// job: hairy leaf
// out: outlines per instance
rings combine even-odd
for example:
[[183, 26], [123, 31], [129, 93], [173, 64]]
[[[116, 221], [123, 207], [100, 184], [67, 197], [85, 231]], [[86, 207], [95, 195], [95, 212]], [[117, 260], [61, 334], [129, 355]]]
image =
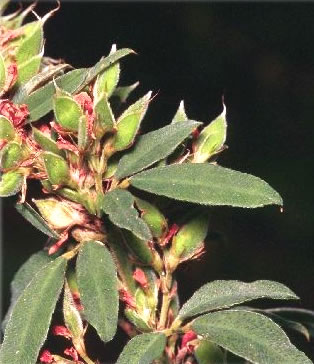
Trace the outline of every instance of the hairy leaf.
[[184, 101], [182, 100], [180, 103], [175, 115], [174, 116], [172, 120], [172, 124], [179, 122], [185, 121], [189, 119], [188, 118], [186, 114], [184, 105]]
[[122, 228], [129, 230], [139, 238], [145, 240], [151, 240], [152, 236], [150, 231], [146, 223], [140, 218], [138, 213], [134, 206], [134, 198], [131, 193], [125, 190], [116, 189], [104, 195], [102, 203], [102, 207], [103, 211], [109, 215], [109, 219], [116, 225]]
[[175, 199], [207, 205], [226, 205], [251, 208], [272, 204], [277, 204], [282, 205], [282, 200], [279, 194], [264, 181], [257, 177], [215, 165], [204, 163], [198, 164], [176, 164], [168, 166], [155, 168], [147, 171], [141, 172], [130, 179], [131, 184], [135, 187], [155, 194], [169, 197]]
[[61, 290], [63, 285], [66, 266], [66, 260], [60, 257], [42, 268], [34, 277], [24, 290], [17, 301], [7, 324], [3, 342], [0, 352], [0, 363], [11, 363], [14, 357], [14, 364], [35, 364], [40, 349], [47, 335], [52, 315]]
[[26, 202], [22, 204], [16, 204], [15, 207], [18, 212], [29, 222], [35, 227], [43, 233], [53, 238], [59, 239], [59, 235], [55, 231], [51, 229], [47, 223], [30, 205]]
[[0, 197], [6, 197], [11, 196], [16, 194], [21, 190], [24, 180], [24, 176], [20, 173], [16, 171], [12, 170], [2, 174], [0, 182]]
[[0, 139], [3, 139], [9, 141], [15, 138], [15, 130], [13, 125], [12, 122], [5, 117], [1, 115], [0, 118]]
[[30, 120], [35, 121], [39, 119], [45, 115], [52, 110], [53, 106], [53, 97], [56, 91], [55, 84], [61, 89], [72, 94], [85, 79], [88, 69], [76, 69], [65, 74], [59, 77], [33, 92], [30, 95], [20, 102], [27, 104], [30, 114]]
[[162, 333], [149, 333], [136, 336], [129, 341], [123, 350], [121, 354], [118, 359], [117, 364], [151, 364], [153, 361], [161, 356], [166, 344], [166, 336]]
[[81, 340], [84, 332], [83, 327], [83, 323], [79, 312], [75, 305], [75, 304], [68, 284], [66, 280], [64, 290], [63, 309], [64, 321], [66, 326], [72, 335], [73, 339], [73, 344], [75, 341], [75, 344]]
[[112, 96], [117, 97], [120, 101], [122, 103], [126, 102], [126, 101], [128, 97], [131, 93], [139, 84], [139, 82], [135, 82], [134, 84], [127, 86], [121, 86], [116, 88], [113, 93]]
[[19, 269], [15, 274], [12, 281], [10, 285], [11, 289], [11, 299], [10, 306], [7, 312], [2, 324], [2, 328], [4, 329], [9, 319], [16, 302], [20, 295], [38, 271], [53, 260], [53, 258], [43, 251], [39, 251], [31, 256]]
[[57, 154], [61, 156], [64, 156], [64, 151], [59, 149], [56, 142], [43, 133], [38, 129], [34, 127], [32, 128], [33, 136], [34, 140], [38, 143], [43, 150], [53, 152], [51, 153]]
[[308, 364], [312, 363], [303, 353], [293, 346], [282, 329], [269, 318], [258, 313], [241, 310], [227, 310], [208, 314], [196, 319], [192, 325], [193, 330], [198, 334], [203, 336], [213, 342], [229, 351], [246, 359], [253, 363], [260, 364], [278, 363], [293, 364]]
[[115, 334], [117, 326], [119, 297], [118, 296], [118, 286], [116, 268], [110, 253], [104, 245], [98, 242], [91, 241], [84, 244], [79, 252], [76, 268], [77, 282], [79, 289], [81, 302], [84, 308], [84, 314], [86, 319], [96, 330], [101, 339], [105, 342], [110, 341]]
[[180, 320], [181, 320], [210, 311], [226, 308], [245, 302], [261, 298], [280, 299], [298, 299], [298, 297], [288, 288], [281, 283], [264, 280], [259, 280], [251, 283], [247, 283], [239, 281], [231, 281], [218, 280], [206, 284], [196, 291], [193, 295], [182, 307], [178, 316]]
[[134, 149], [123, 157], [121, 159], [115, 174], [118, 179], [134, 174], [162, 159], [168, 156], [195, 128], [201, 124], [199, 123], [187, 120], [178, 124], [171, 124], [158, 130], [151, 132], [139, 137]]

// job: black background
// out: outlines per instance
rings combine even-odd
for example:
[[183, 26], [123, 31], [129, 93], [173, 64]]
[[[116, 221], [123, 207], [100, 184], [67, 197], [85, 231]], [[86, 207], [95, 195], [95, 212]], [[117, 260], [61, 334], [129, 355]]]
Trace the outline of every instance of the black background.
[[[111, 44], [116, 43], [118, 48], [131, 47], [139, 54], [129, 56], [122, 61], [122, 85], [140, 80], [140, 86], [135, 96], [139, 96], [150, 90], [158, 92], [145, 119], [144, 132], [169, 123], [181, 99], [185, 100], [187, 114], [190, 118], [208, 123], [222, 111], [221, 97], [224, 93], [227, 110], [228, 130], [227, 143], [229, 147], [219, 159], [221, 165], [256, 175], [264, 179], [282, 195], [284, 202], [284, 213], [277, 207], [250, 210], [219, 208], [213, 209], [212, 231], [224, 233], [208, 243], [208, 252], [201, 260], [182, 267], [179, 273], [179, 291], [183, 301], [202, 284], [212, 279], [238, 279], [242, 280], [269, 279], [279, 281], [287, 285], [301, 297], [301, 302], [285, 304], [314, 309], [313, 227], [314, 223], [313, 191], [314, 91], [314, 3], [155, 3], [61, 2], [61, 10], [45, 24], [45, 54], [55, 58], [62, 58], [75, 67], [91, 66], [110, 50]], [[40, 249], [46, 238], [22, 220], [12, 206], [15, 197], [3, 201], [3, 299], [5, 311], [9, 302], [9, 283], [14, 273], [30, 254]], [[56, 4], [38, 1], [37, 12], [42, 16]], [[312, 343], [305, 350], [310, 354]]]

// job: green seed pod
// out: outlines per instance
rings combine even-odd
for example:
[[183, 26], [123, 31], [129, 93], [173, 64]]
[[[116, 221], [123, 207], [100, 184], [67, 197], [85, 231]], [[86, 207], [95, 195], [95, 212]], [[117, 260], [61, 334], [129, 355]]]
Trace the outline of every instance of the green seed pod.
[[119, 117], [116, 127], [117, 131], [113, 143], [113, 147], [115, 151], [119, 151], [124, 150], [130, 147], [133, 143], [141, 122], [147, 110], [149, 102], [151, 96], [151, 92], [148, 92], [147, 94], [132, 105]]
[[193, 218], [181, 228], [175, 237], [173, 238], [171, 247], [169, 253], [169, 257], [168, 262], [171, 261], [170, 265], [174, 265], [175, 269], [175, 261], [179, 262], [178, 263], [193, 257], [196, 254], [202, 249], [206, 235], [207, 235], [209, 223], [209, 218], [207, 214], [203, 214], [197, 216]]
[[142, 319], [140, 315], [136, 312], [136, 310], [130, 308], [126, 308], [124, 311], [126, 318], [138, 329], [143, 332], [149, 332], [153, 329], [148, 325], [148, 323]]
[[23, 154], [21, 146], [18, 143], [14, 142], [10, 142], [2, 149], [0, 157], [0, 167], [6, 169], [14, 167], [22, 160]]
[[201, 340], [199, 344], [196, 348], [194, 353], [198, 364], [221, 364], [225, 363], [224, 356], [223, 352], [222, 351], [219, 346], [207, 340]]
[[145, 201], [138, 198], [136, 198], [136, 204], [141, 211], [141, 218], [146, 222], [150, 229], [154, 237], [159, 238], [164, 234], [167, 229], [167, 222], [164, 216], [156, 207], [149, 203]]
[[77, 102], [71, 97], [66, 95], [60, 94], [62, 95], [56, 95], [54, 99], [53, 106], [55, 117], [57, 122], [65, 129], [71, 131], [77, 132], [79, 127], [79, 119], [83, 116], [83, 112], [81, 108]]
[[208, 160], [212, 156], [217, 153], [221, 150], [225, 142], [226, 138], [226, 131], [227, 127], [226, 118], [226, 111], [225, 106], [223, 112], [213, 121], [209, 125], [203, 129], [198, 138], [193, 144], [193, 148], [194, 154], [193, 163], [202, 163]]
[[18, 193], [22, 188], [24, 180], [24, 178], [23, 174], [18, 172], [19, 171], [10, 171], [5, 173], [1, 176], [0, 187], [0, 197], [6, 197], [14, 195]]
[[14, 139], [16, 134], [15, 131], [14, 127], [10, 120], [3, 116], [0, 116], [0, 140], [3, 140], [10, 141]]
[[96, 99], [95, 97], [94, 106], [95, 104], [94, 109], [96, 116], [96, 128], [97, 132], [95, 133], [99, 136], [101, 136], [106, 132], [112, 130], [115, 124], [115, 119], [109, 102], [106, 93], [101, 93]]
[[51, 152], [58, 155], [63, 156], [65, 155], [64, 151], [59, 149], [56, 142], [52, 139], [47, 136], [38, 129], [34, 127], [32, 128], [33, 136], [34, 140], [38, 143], [43, 150]]
[[54, 185], [61, 185], [66, 184], [68, 183], [70, 179], [69, 168], [67, 163], [65, 159], [62, 158], [62, 157], [51, 152], [44, 152], [43, 154], [43, 158], [49, 181]]
[[162, 261], [159, 255], [155, 249], [149, 245], [150, 243], [143, 240], [134, 235], [131, 231], [123, 230], [123, 235], [125, 239], [125, 243], [133, 254], [136, 259], [142, 264], [147, 265], [153, 267], [156, 271], [161, 272], [163, 265]]

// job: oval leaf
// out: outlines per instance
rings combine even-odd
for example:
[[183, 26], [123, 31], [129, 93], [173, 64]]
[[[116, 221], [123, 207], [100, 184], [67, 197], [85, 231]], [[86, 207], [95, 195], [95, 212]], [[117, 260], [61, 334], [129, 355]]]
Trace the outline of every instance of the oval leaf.
[[1, 115], [0, 118], [0, 139], [3, 139], [9, 141], [15, 138], [15, 130], [13, 125], [12, 122], [5, 117]]
[[259, 280], [251, 283], [247, 283], [239, 281], [231, 281], [218, 280], [206, 284], [196, 291], [193, 295], [181, 308], [178, 318], [181, 320], [210, 311], [230, 307], [245, 302], [261, 298], [280, 299], [298, 299], [298, 297], [288, 288], [281, 283], [264, 280]]
[[79, 119], [83, 116], [83, 112], [81, 108], [77, 102], [71, 97], [61, 95], [63, 96], [58, 96], [54, 98], [54, 113], [57, 121], [64, 129], [72, 131], [77, 131], [79, 126]]
[[177, 164], [156, 168], [146, 171], [140, 173], [130, 179], [131, 184], [135, 187], [155, 194], [169, 197], [174, 199], [208, 205], [226, 205], [251, 208], [272, 204], [282, 205], [282, 200], [279, 194], [260, 178], [254, 176], [218, 166], [206, 163], [194, 164]]
[[26, 202], [22, 204], [16, 204], [15, 208], [23, 217], [35, 227], [43, 233], [53, 238], [58, 239], [59, 235], [55, 231], [51, 229], [47, 223], [30, 205]]
[[15, 171], [10, 171], [5, 173], [1, 176], [0, 187], [0, 197], [6, 197], [14, 195], [18, 193], [21, 189], [24, 181], [24, 177], [22, 174]]
[[21, 160], [22, 158], [22, 148], [18, 143], [14, 142], [10, 142], [1, 150], [0, 159], [0, 167], [6, 169], [15, 167]]
[[16, 303], [8, 322], [4, 336], [4, 340], [0, 352], [0, 363], [11, 363], [14, 357], [14, 364], [35, 364], [40, 349], [44, 342], [47, 335], [52, 315], [61, 290], [63, 285], [66, 266], [67, 261], [61, 257], [55, 260], [44, 267], [37, 273], [21, 294]]
[[185, 139], [186, 139], [191, 132], [201, 124], [194, 121], [185, 121], [178, 124], [172, 124], [155, 131], [151, 132], [139, 137], [139, 138], [133, 150], [122, 158], [119, 163], [117, 170], [115, 174], [118, 179], [134, 174], [140, 171], [158, 161], [166, 157]]
[[64, 159], [60, 156], [51, 152], [44, 152], [43, 155], [44, 164], [47, 172], [49, 181], [53, 184], [59, 185], [60, 184], [64, 184], [68, 182], [70, 177], [69, 168], [66, 160]]
[[53, 260], [52, 257], [47, 254], [47, 252], [41, 251], [32, 255], [19, 269], [14, 276], [12, 281], [10, 285], [11, 289], [11, 299], [10, 306], [2, 324], [2, 328], [4, 329], [11, 314], [16, 302], [20, 295], [38, 271]]
[[159, 358], [162, 354], [166, 344], [166, 336], [162, 333], [148, 333], [136, 336], [129, 341], [120, 355], [116, 364], [151, 364], [155, 359]]
[[139, 238], [145, 240], [151, 240], [152, 236], [150, 231], [146, 223], [140, 218], [138, 213], [134, 206], [134, 198], [131, 193], [125, 190], [116, 189], [112, 191], [105, 194], [103, 198], [102, 205], [102, 209], [105, 213], [109, 215], [109, 219], [116, 225], [121, 228], [129, 230]]
[[116, 268], [110, 253], [104, 245], [98, 242], [88, 242], [83, 245], [79, 252], [76, 268], [77, 282], [79, 289], [81, 302], [84, 308], [84, 314], [86, 319], [96, 330], [101, 339], [105, 342], [110, 341], [115, 334], [117, 325], [118, 315], [118, 306], [119, 302], [118, 293], [118, 286]]
[[192, 325], [194, 331], [227, 350], [252, 362], [258, 364], [280, 363], [291, 364], [308, 364], [312, 363], [303, 353], [293, 346], [282, 329], [269, 318], [257, 313], [242, 310], [238, 311], [234, 310], [227, 310], [208, 314], [196, 319]]

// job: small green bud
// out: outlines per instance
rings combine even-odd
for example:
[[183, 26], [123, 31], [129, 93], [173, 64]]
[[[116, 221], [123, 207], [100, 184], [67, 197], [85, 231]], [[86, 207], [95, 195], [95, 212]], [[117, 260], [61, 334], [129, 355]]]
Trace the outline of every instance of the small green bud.
[[117, 129], [113, 143], [113, 147], [115, 151], [120, 151], [129, 148], [133, 143], [141, 122], [147, 110], [149, 102], [151, 96], [151, 92], [148, 92], [147, 94], [132, 105], [121, 115], [117, 121], [116, 129]]
[[132, 232], [125, 230], [123, 233], [127, 245], [134, 256], [141, 263], [153, 267], [156, 271], [161, 272], [163, 265], [162, 261], [159, 255], [155, 249], [150, 245], [151, 243], [143, 240], [134, 235]]
[[0, 158], [0, 162], [1, 168], [7, 169], [10, 168], [15, 167], [21, 160], [23, 156], [22, 149], [20, 145], [18, 143], [14, 142], [10, 142], [2, 149]]
[[69, 226], [80, 225], [84, 224], [86, 219], [85, 215], [82, 211], [78, 210], [71, 205], [71, 203], [64, 201], [66, 200], [61, 201], [54, 198], [49, 198], [45, 199], [38, 200], [32, 199], [38, 209], [43, 218], [46, 220], [50, 227], [56, 230], [62, 230], [68, 228]]
[[54, 185], [59, 185], [66, 184], [68, 183], [70, 179], [69, 168], [67, 163], [65, 159], [62, 158], [62, 157], [51, 152], [44, 152], [43, 154], [43, 158], [49, 181]]
[[219, 152], [222, 148], [226, 139], [226, 130], [227, 126], [226, 119], [226, 110], [225, 105], [223, 112], [213, 121], [209, 125], [203, 129], [198, 138], [193, 144], [193, 148], [194, 154], [193, 163], [202, 163], [208, 160], [210, 157]]
[[191, 258], [199, 253], [202, 249], [208, 230], [209, 222], [209, 218], [207, 214], [203, 214], [193, 218], [181, 228], [175, 237], [173, 238], [171, 247], [169, 253], [167, 257], [167, 261], [170, 269], [175, 269], [177, 264], [181, 262]]
[[15, 130], [13, 125], [10, 120], [3, 116], [0, 116], [0, 141], [1, 139], [3, 140], [10, 141], [14, 139], [16, 134], [15, 135]]
[[223, 353], [219, 346], [207, 340], [201, 340], [199, 344], [196, 348], [194, 353], [198, 364], [221, 364], [225, 363], [225, 361]]
[[34, 127], [32, 128], [33, 136], [34, 140], [38, 143], [43, 150], [48, 151], [61, 156], [64, 156], [64, 151], [60, 150], [58, 147], [56, 142], [52, 139], [47, 136], [38, 129]]
[[149, 203], [145, 201], [138, 198], [136, 198], [136, 204], [141, 211], [141, 218], [146, 222], [150, 229], [154, 237], [159, 238], [164, 234], [167, 229], [167, 222], [164, 216], [156, 207]]
[[[107, 68], [97, 77], [94, 88], [95, 91], [98, 96], [103, 93], [105, 92], [106, 93], [108, 98], [111, 98], [110, 97], [114, 91], [118, 83], [120, 74], [120, 67], [119, 62], [114, 62], [111, 66]], [[114, 43], [111, 50], [109, 55], [111, 55], [117, 51], [116, 46]]]
[[64, 129], [75, 132], [78, 131], [80, 118], [83, 116], [83, 111], [79, 105], [72, 97], [61, 94], [62, 95], [56, 95], [54, 99], [53, 107], [56, 120]]
[[175, 115], [174, 116], [172, 120], [172, 124], [177, 122], [189, 120], [186, 114], [184, 106], [184, 102], [183, 99], [180, 103]]
[[24, 178], [23, 174], [22, 174], [17, 171], [10, 171], [3, 174], [2, 173], [0, 184], [0, 197], [6, 197], [14, 195], [18, 193], [22, 188], [24, 182]]

